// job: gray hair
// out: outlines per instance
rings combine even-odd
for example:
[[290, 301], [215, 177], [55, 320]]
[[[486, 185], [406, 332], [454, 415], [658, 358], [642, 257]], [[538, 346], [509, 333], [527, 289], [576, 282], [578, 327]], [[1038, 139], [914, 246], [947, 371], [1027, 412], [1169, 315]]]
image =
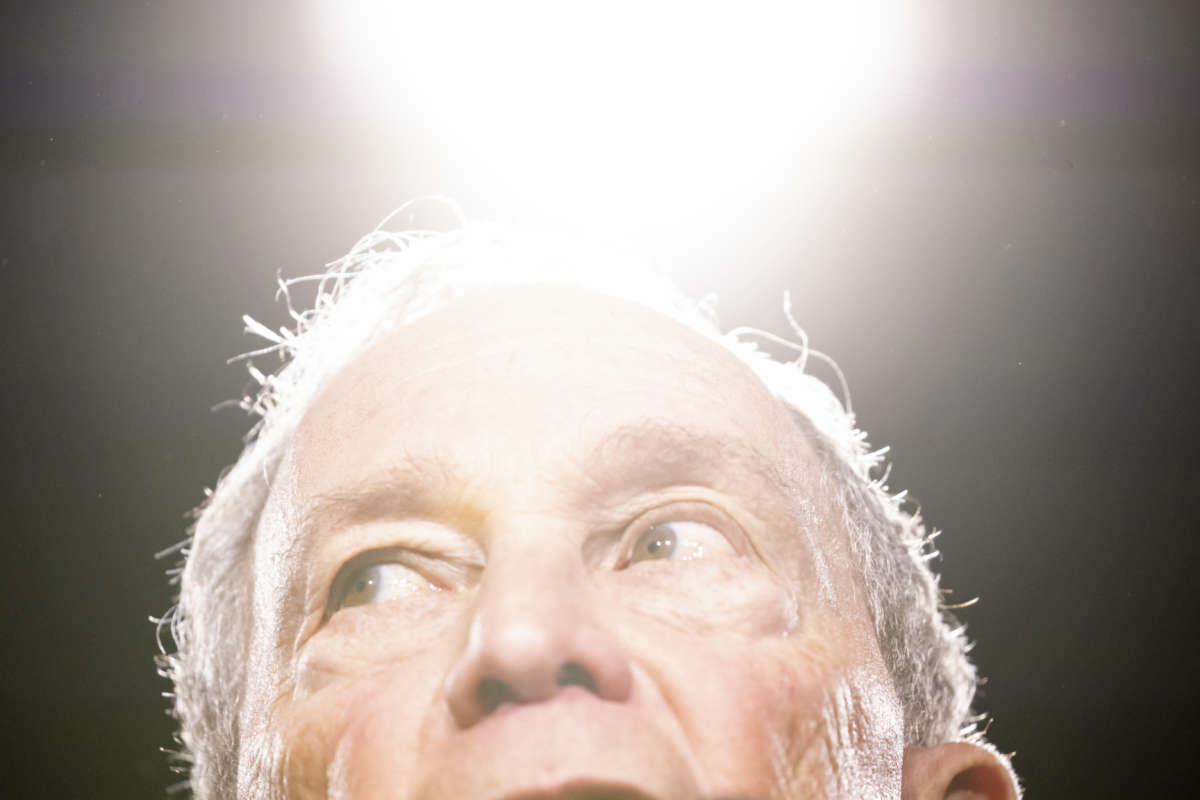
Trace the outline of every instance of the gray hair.
[[[237, 462], [223, 474], [198, 510], [188, 539], [167, 552], [180, 552], [183, 560], [173, 574], [179, 586], [178, 604], [159, 622], [160, 633], [169, 629], [175, 651], [163, 645], [159, 671], [174, 683], [173, 712], [179, 724], [174, 767], [188, 777], [173, 788], [192, 791], [196, 798], [233, 797], [237, 788], [238, 727], [250, 626], [246, 610], [251, 541], [273, 477], [293, 431], [312, 401], [335, 374], [380, 338], [474, 291], [500, 285], [567, 285], [633, 301], [668, 315], [728, 349], [748, 364], [809, 435], [826, 467], [824, 481], [839, 504], [863, 580], [878, 642], [903, 710], [905, 745], [924, 746], [964, 738], [981, 739], [970, 707], [977, 683], [964, 632], [942, 604], [937, 577], [928, 564], [936, 553], [917, 513], [906, 510], [903, 493], [890, 494], [879, 472], [885, 450], [870, 450], [852, 415], [825, 383], [805, 371], [810, 358], [826, 358], [808, 347], [803, 331], [791, 322], [799, 342], [784, 342], [800, 354], [796, 361], [778, 362], [756, 347], [753, 338], [780, 339], [760, 331], [741, 328], [722, 335], [715, 319], [711, 297], [697, 302], [683, 295], [668, 280], [623, 258], [624, 268], [553, 237], [516, 236], [493, 226], [466, 224], [454, 232], [386, 231], [387, 219], [322, 274], [278, 282], [294, 326], [274, 331], [246, 316], [247, 331], [265, 337], [267, 345], [245, 357], [279, 356], [284, 364], [271, 375], [247, 364], [259, 387], [239, 404], [258, 419]], [[307, 281], [317, 285], [314, 307], [300, 312], [292, 306], [291, 289]]]

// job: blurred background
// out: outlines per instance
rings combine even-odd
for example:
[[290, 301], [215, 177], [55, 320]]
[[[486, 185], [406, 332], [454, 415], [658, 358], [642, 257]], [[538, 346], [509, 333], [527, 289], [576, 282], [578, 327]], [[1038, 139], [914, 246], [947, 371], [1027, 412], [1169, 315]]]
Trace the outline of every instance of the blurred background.
[[1011, 753], [1031, 798], [1186, 796], [1197, 702], [1194, 619], [1197, 559], [1197, 305], [1200, 261], [1200, 15], [1192, 3], [1093, 0], [690, 4], [654, 2], [389, 3], [365, 0], [44, 3], [0, 9], [0, 366], [3, 372], [3, 582], [8, 609], [0, 623], [0, 784], [6, 797], [158, 798], [173, 781], [157, 748], [171, 744], [150, 616], [164, 612], [173, 595], [153, 554], [184, 537], [187, 512], [235, 455], [250, 421], [239, 410], [209, 411], [243, 392], [249, 378], [224, 359], [258, 345], [241, 331], [243, 312], [274, 325], [286, 319], [272, 299], [275, 277], [317, 272], [403, 201], [433, 192], [454, 197], [469, 217], [615, 243], [662, 265], [690, 292], [717, 291], [722, 322], [788, 333], [780, 302], [786, 288], [814, 346], [838, 358], [873, 444], [893, 446], [892, 488], [908, 488], [942, 536], [940, 568], [956, 600], [983, 599], [966, 611], [996, 746]]

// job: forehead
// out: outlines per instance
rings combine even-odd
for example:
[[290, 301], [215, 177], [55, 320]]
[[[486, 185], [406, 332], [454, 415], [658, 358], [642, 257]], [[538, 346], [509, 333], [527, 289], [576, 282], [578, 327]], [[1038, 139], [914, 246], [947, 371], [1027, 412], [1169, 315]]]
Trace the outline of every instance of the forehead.
[[749, 451], [784, 474], [815, 465], [810, 443], [797, 429], [788, 412], [744, 363], [716, 342], [656, 311], [622, 300], [566, 288], [518, 287], [480, 291], [384, 338], [335, 377], [303, 419], [293, 444], [305, 488], [319, 492], [333, 490], [336, 484], [384, 468], [402, 452], [408, 459], [429, 456], [476, 464], [509, 460], [520, 454], [570, 457], [602, 445], [636, 447], [637, 430], [675, 430], [675, 441], [693, 435], [699, 441], [722, 444], [730, 453]]

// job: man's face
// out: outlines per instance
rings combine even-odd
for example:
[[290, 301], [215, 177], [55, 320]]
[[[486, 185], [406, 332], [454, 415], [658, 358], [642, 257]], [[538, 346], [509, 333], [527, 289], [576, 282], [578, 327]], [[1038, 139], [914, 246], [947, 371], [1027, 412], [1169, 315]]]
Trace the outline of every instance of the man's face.
[[565, 289], [517, 288], [480, 292], [388, 337], [344, 370], [308, 412], [276, 477], [255, 540], [253, 629], [241, 726], [240, 795], [256, 796], [513, 800], [517, 798], [740, 798], [898, 795], [902, 745], [899, 707], [883, 667], [841, 524], [810, 443], [747, 367], [727, 351], [670, 319], [628, 303]]

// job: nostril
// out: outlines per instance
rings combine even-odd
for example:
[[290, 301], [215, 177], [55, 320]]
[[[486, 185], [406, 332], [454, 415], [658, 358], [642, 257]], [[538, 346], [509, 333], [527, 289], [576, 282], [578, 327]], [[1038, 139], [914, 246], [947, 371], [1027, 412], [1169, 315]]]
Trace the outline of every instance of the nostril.
[[516, 702], [518, 698], [515, 693], [508, 684], [501, 680], [489, 677], [481, 680], [477, 687], [476, 692], [478, 702], [485, 715], [490, 714], [505, 702]]
[[586, 689], [594, 693], [596, 689], [594, 676], [584, 667], [576, 662], [569, 662], [562, 665], [558, 670], [556, 677], [556, 683], [559, 687], [578, 686]]

